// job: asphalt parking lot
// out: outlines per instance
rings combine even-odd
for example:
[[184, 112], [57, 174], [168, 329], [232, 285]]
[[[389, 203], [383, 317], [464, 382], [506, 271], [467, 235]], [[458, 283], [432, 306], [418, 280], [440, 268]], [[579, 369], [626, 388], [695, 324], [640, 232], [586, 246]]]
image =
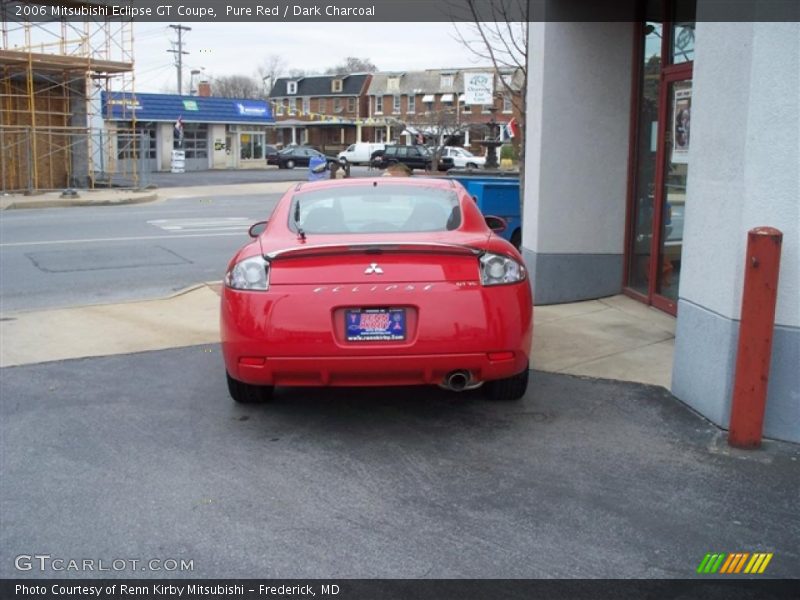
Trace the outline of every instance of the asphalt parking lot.
[[[280, 389], [273, 404], [238, 407], [227, 396], [219, 346], [205, 345], [188, 348], [3, 368], [0, 404], [2, 543], [0, 547], [0, 577], [78, 577], [92, 574], [15, 570], [16, 555], [42, 553], [66, 559], [186, 559], [194, 569], [169, 576], [197, 577], [476, 578], [691, 578], [706, 552], [773, 551], [768, 577], [796, 577], [800, 556], [800, 447], [772, 441], [755, 453], [729, 451], [719, 431], [659, 387], [535, 372], [526, 399], [515, 403], [489, 403], [477, 393], [456, 395], [435, 389]], [[110, 576], [163, 577], [164, 573], [128, 570]]]

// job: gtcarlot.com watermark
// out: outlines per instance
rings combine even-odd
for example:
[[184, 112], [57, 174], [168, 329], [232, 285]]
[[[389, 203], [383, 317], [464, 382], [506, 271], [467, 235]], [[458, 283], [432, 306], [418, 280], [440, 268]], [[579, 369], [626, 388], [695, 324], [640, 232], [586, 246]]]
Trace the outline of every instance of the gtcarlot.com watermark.
[[49, 554], [20, 554], [15, 557], [14, 566], [19, 571], [58, 572], [140, 572], [144, 571], [159, 572], [190, 572], [194, 570], [194, 559], [155, 558], [151, 559], [116, 558], [112, 559], [94, 558], [74, 558], [54, 557]]

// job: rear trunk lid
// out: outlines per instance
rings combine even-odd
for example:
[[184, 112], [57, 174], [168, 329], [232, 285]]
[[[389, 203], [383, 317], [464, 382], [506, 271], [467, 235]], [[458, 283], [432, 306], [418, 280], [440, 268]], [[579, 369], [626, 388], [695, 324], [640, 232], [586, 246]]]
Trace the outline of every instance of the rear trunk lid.
[[479, 278], [478, 260], [479, 250], [466, 245], [431, 242], [407, 242], [403, 243], [383, 243], [323, 244], [295, 247], [266, 254], [266, 258], [270, 263], [270, 285], [309, 285], [407, 283], [415, 282], [474, 281]]

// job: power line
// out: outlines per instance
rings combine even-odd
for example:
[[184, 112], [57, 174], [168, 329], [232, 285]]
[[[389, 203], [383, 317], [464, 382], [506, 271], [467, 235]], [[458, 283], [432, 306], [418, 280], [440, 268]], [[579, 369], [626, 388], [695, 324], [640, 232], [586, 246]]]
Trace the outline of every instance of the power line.
[[[183, 46], [182, 31], [191, 31], [191, 28], [179, 24], [175, 25], [171, 24], [169, 27], [176, 30], [178, 35], [177, 43], [173, 42], [173, 48], [166, 51], [175, 54], [175, 65], [177, 69], [177, 82], [178, 94], [182, 96], [182, 57], [185, 53], [188, 56], [189, 52], [183, 50]], [[177, 45], [177, 50], [174, 46]]]

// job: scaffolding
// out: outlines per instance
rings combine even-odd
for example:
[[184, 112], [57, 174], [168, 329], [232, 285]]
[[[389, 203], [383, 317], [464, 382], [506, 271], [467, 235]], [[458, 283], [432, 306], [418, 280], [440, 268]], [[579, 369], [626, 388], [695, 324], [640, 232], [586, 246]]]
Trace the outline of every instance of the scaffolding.
[[110, 91], [134, 95], [133, 24], [131, 20], [112, 20], [106, 17], [54, 17], [53, 6], [92, 7], [109, 4], [105, 2], [3, 1], [0, 10], [2, 45], [0, 52], [0, 192], [25, 192], [106, 186], [141, 187], [141, 136], [137, 132], [136, 114], [133, 105], [122, 107], [122, 122], [113, 133], [105, 133], [101, 96], [110, 97]]

